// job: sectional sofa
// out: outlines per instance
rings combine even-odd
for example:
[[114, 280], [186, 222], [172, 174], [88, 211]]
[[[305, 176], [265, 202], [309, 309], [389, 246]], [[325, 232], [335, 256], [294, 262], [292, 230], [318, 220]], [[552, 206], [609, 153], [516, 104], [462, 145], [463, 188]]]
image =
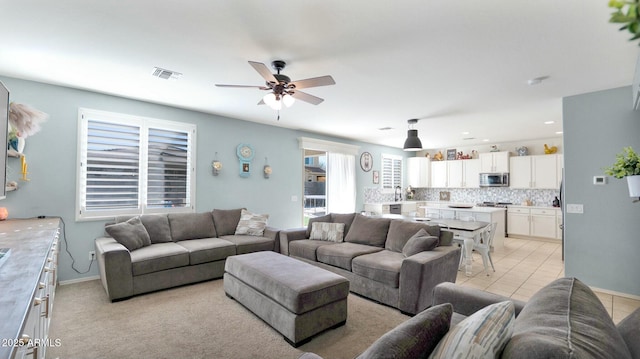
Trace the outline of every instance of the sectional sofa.
[[452, 233], [437, 226], [397, 219], [379, 218], [370, 217], [355, 213], [343, 214], [332, 213], [321, 217], [313, 218], [306, 228], [289, 229], [280, 231], [280, 249], [282, 253], [315, 265], [343, 276], [350, 281], [350, 291], [390, 306], [412, 315], [418, 313], [431, 305], [433, 288], [438, 284], [444, 282], [455, 282], [461, 251], [459, 247], [451, 245]]
[[150, 215], [144, 215], [137, 217], [118, 217], [115, 224], [105, 226], [106, 236], [95, 239], [95, 248], [101, 281], [110, 300], [121, 300], [139, 294], [206, 280], [223, 277], [226, 258], [233, 255], [262, 251], [279, 251], [278, 230], [267, 226], [267, 215], [256, 215], [244, 209], [221, 210], [216, 208], [212, 212]]
[[[589, 287], [577, 279], [568, 277], [556, 280], [534, 294], [527, 303], [476, 289], [449, 283], [443, 283], [436, 286], [434, 291], [433, 306], [401, 324], [381, 337], [356, 359], [390, 358], [399, 359], [428, 358], [432, 359], [469, 358], [537, 359], [541, 358], [620, 359], [640, 359], [640, 308], [615, 325], [601, 302]], [[313, 353], [305, 353], [298, 359], [322, 359]]]

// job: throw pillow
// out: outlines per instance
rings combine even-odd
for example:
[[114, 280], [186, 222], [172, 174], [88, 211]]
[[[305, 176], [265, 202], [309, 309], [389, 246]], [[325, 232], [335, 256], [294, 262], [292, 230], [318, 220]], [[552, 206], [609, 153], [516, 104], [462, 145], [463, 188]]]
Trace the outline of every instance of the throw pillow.
[[262, 236], [266, 227], [269, 215], [265, 214], [255, 214], [248, 211], [242, 208], [240, 219], [236, 228], [235, 235], [243, 235]]
[[322, 240], [336, 242], [343, 242], [344, 223], [315, 222], [312, 225], [311, 233], [309, 239], [316, 240]]
[[207, 238], [215, 238], [217, 236], [211, 212], [203, 212], [201, 213], [172, 213], [168, 214], [168, 218], [170, 225], [171, 236], [174, 241]]
[[310, 238], [312, 228], [312, 224], [315, 222], [333, 222], [331, 219], [331, 214], [328, 214], [323, 216], [310, 218], [308, 222], [308, 224], [306, 232], [306, 237], [304, 238]]
[[429, 235], [425, 229], [421, 229], [409, 239], [402, 249], [402, 253], [405, 257], [409, 257], [413, 255], [424, 251], [428, 251], [432, 250], [437, 247], [438, 243], [438, 238], [434, 236]]
[[405, 220], [393, 219], [389, 227], [387, 238], [385, 245], [385, 249], [400, 253], [401, 253], [408, 240], [417, 232], [421, 229], [425, 229], [428, 234], [439, 238], [441, 234], [440, 226], [436, 225], [430, 225], [425, 223], [406, 221]]
[[130, 251], [132, 251], [147, 246], [151, 245], [150, 237], [142, 223], [139, 217], [134, 217], [127, 221], [106, 226], [105, 231], [118, 242], [126, 247]]
[[449, 329], [453, 308], [451, 304], [445, 303], [427, 309], [419, 313], [385, 334], [373, 343], [367, 350], [357, 357], [357, 359], [390, 358], [399, 359], [427, 358], [431, 353]]
[[502, 302], [490, 305], [478, 311], [462, 321], [451, 329], [440, 342], [429, 358], [440, 358], [444, 359], [453, 358], [492, 358], [499, 357], [502, 350], [505, 345], [510, 339], [514, 324], [515, 316], [515, 311], [513, 302], [509, 301]]

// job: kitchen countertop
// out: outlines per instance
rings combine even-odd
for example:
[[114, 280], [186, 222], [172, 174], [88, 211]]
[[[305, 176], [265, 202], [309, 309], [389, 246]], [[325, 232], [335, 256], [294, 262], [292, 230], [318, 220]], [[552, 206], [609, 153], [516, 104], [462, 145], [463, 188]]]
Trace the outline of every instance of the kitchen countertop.
[[561, 208], [560, 207], [546, 206], [535, 206], [517, 205], [510, 205], [507, 207], [512, 208], [520, 208], [539, 209], [554, 209], [561, 210]]
[[431, 204], [427, 204], [426, 206], [420, 206], [420, 208], [431, 209], [445, 209], [450, 210], [461, 211], [481, 213], [490, 213], [501, 212], [506, 211], [506, 208], [500, 207], [488, 207], [474, 206], [470, 208], [449, 207], [449, 205], [456, 205], [455, 203], [453, 204], [439, 204], [435, 205]]
[[404, 201], [391, 201], [381, 202], [365, 203], [365, 205], [383, 205], [402, 204], [416, 204], [419, 202], [426, 202], [424, 201], [406, 200]]

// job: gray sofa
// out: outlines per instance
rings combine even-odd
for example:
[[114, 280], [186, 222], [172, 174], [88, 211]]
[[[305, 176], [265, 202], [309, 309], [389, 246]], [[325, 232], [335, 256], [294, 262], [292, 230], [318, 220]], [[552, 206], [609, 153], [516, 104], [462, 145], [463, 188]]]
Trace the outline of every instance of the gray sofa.
[[244, 227], [240, 231], [239, 224], [244, 209], [223, 210], [215, 209], [211, 212], [150, 215], [143, 215], [139, 217], [117, 217], [116, 223], [105, 227], [106, 233], [112, 235], [95, 239], [96, 256], [102, 283], [110, 300], [118, 300], [140, 294], [186, 284], [223, 277], [226, 257], [234, 255], [260, 251], [279, 251], [278, 229], [263, 226], [260, 230]]
[[[357, 359], [384, 358], [407, 359], [412, 358], [493, 357], [507, 359], [572, 358], [589, 359], [593, 358], [640, 359], [640, 308], [631, 313], [616, 326], [600, 301], [587, 285], [574, 278], [560, 278], [539, 291], [526, 303], [480, 290], [449, 283], [441, 283], [434, 288], [433, 306], [401, 324], [381, 337], [360, 355]], [[504, 307], [506, 315], [499, 319], [486, 315], [488, 308]], [[300, 359], [322, 359], [317, 354], [304, 353]], [[501, 320], [508, 325], [496, 324]]]
[[[350, 281], [350, 291], [361, 295], [413, 315], [432, 305], [432, 289], [440, 282], [455, 282], [461, 251], [459, 247], [451, 245], [452, 233], [427, 224], [394, 219], [369, 217], [358, 214], [339, 214], [333, 213], [322, 217], [312, 218], [307, 228], [289, 229], [280, 231], [280, 249], [282, 253], [310, 263], [343, 276]], [[343, 224], [343, 235], [338, 237], [338, 241], [313, 239], [312, 230], [315, 224], [334, 223]], [[407, 251], [409, 240], [422, 229], [436, 242], [428, 250]]]

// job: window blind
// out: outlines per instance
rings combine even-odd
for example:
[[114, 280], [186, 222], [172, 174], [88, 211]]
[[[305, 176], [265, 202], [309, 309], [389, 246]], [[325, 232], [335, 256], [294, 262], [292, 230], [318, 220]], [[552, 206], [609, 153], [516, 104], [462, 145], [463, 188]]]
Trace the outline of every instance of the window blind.
[[382, 181], [381, 181], [383, 189], [395, 189], [396, 186], [402, 186], [402, 157], [398, 156], [387, 155], [383, 154], [382, 157], [382, 176], [381, 174]]

